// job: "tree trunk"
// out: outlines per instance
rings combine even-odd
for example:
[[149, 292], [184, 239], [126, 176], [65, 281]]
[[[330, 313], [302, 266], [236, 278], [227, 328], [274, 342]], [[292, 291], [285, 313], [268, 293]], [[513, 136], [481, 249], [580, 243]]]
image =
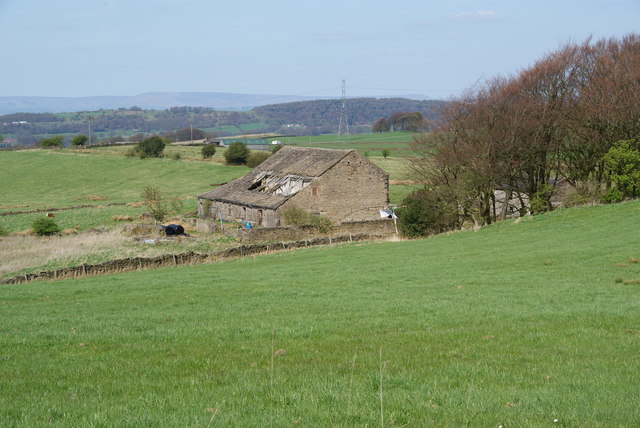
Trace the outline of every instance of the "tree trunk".
[[512, 194], [512, 190], [510, 189], [505, 191], [505, 195], [503, 204], [501, 212], [501, 220], [505, 220], [508, 214], [509, 202], [511, 198]]

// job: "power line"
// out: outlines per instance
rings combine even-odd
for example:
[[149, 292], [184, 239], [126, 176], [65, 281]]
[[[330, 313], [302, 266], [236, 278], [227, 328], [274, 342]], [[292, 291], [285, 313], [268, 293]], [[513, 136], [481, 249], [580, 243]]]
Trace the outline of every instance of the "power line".
[[349, 139], [349, 130], [347, 117], [346, 112], [346, 82], [343, 78], [342, 83], [341, 109], [340, 115], [338, 135], [338, 142], [341, 142], [341, 138], [343, 126], [343, 122], [347, 130], [346, 131], [347, 139]]

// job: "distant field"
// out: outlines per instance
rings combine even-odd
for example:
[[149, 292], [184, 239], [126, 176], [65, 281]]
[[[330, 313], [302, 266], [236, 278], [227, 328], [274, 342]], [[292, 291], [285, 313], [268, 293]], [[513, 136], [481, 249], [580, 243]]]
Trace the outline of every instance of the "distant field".
[[[25, 211], [35, 209], [53, 207], [57, 208], [87, 204], [105, 205], [111, 203], [139, 201], [142, 188], [148, 184], [158, 186], [169, 195], [177, 197], [191, 197], [211, 189], [211, 185], [226, 182], [245, 174], [249, 170], [244, 167], [229, 167], [219, 163], [202, 161], [195, 162], [167, 159], [149, 159], [127, 158], [93, 150], [76, 151], [66, 150], [40, 150], [0, 152], [0, 161], [3, 166], [0, 172], [0, 179], [3, 184], [0, 194], [0, 211]], [[125, 150], [125, 148], [116, 148], [112, 150]]]
[[413, 152], [411, 151], [410, 144], [413, 140], [413, 134], [406, 132], [389, 132], [387, 133], [375, 133], [365, 134], [343, 135], [332, 134], [316, 136], [302, 137], [283, 137], [278, 139], [285, 144], [297, 145], [311, 147], [317, 147], [341, 149], [356, 149], [363, 153], [367, 151], [370, 156], [382, 156], [382, 150], [388, 149], [391, 157], [411, 157]]
[[493, 225], [480, 230], [454, 233], [416, 241], [345, 245], [269, 255], [217, 264], [172, 268], [76, 280], [0, 287], [0, 419], [2, 425], [20, 427], [45, 426], [342, 426], [623, 427], [640, 425], [640, 388], [638, 384], [640, 331], [640, 236], [638, 232], [640, 201], [616, 205], [575, 208]]

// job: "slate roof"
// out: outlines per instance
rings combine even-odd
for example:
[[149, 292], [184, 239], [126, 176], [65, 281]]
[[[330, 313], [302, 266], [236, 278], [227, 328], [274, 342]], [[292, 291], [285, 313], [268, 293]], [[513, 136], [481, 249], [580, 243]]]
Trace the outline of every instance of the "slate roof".
[[256, 189], [249, 190], [255, 182], [266, 175], [271, 177], [284, 179], [288, 176], [295, 176], [309, 182], [322, 175], [354, 150], [345, 150], [293, 147], [287, 146], [278, 151], [246, 175], [203, 194], [199, 195], [198, 198], [235, 204], [250, 207], [272, 209], [276, 209], [295, 194], [283, 195], [270, 192], [262, 192]]

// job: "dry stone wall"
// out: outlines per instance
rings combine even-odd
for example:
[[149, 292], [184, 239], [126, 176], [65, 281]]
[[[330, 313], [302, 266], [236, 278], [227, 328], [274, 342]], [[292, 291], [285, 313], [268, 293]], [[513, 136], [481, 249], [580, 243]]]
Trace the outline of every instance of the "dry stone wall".
[[36, 280], [52, 280], [77, 278], [107, 274], [174, 266], [208, 263], [263, 253], [315, 246], [372, 239], [372, 235], [364, 234], [318, 237], [310, 239], [273, 243], [244, 244], [215, 253], [208, 254], [192, 252], [159, 256], [150, 258], [140, 257], [114, 260], [92, 265], [87, 264], [36, 273], [20, 275], [12, 278], [0, 281], [0, 284], [19, 284], [26, 283]]
[[[238, 238], [243, 242], [260, 242], [283, 241], [312, 239], [320, 237], [327, 236], [327, 233], [323, 233], [313, 226], [302, 226], [300, 227], [288, 226], [283, 227], [265, 228], [243, 229], [238, 231]], [[373, 237], [383, 237], [395, 234], [395, 228], [393, 220], [378, 220], [374, 221], [360, 221], [343, 223], [338, 225], [332, 225], [330, 234], [336, 236], [344, 236], [364, 234]]]

